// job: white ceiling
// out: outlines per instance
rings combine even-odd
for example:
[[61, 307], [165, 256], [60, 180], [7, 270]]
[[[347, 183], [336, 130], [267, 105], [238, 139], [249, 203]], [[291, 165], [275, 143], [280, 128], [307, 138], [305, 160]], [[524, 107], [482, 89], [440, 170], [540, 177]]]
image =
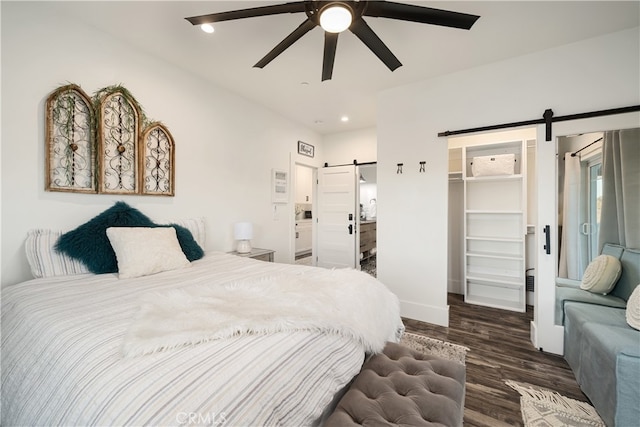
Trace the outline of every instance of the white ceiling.
[[[278, 15], [217, 23], [215, 34], [207, 34], [185, 21], [185, 17], [286, 2], [287, 1], [115, 1], [47, 2], [45, 7], [51, 7], [54, 14], [63, 13], [99, 29], [269, 108], [322, 134], [327, 134], [374, 126], [376, 118], [376, 95], [382, 90], [473, 67], [633, 27], [640, 26], [640, 1], [493, 1], [403, 1], [413, 4], [479, 15], [479, 19], [470, 31], [381, 18], [364, 18], [367, 22], [404, 65], [392, 73], [352, 33], [340, 34], [332, 81], [321, 82], [323, 36], [321, 28], [315, 28], [263, 69], [253, 68], [254, 64], [306, 19], [305, 13]], [[349, 115], [349, 123], [340, 122], [341, 115]]]

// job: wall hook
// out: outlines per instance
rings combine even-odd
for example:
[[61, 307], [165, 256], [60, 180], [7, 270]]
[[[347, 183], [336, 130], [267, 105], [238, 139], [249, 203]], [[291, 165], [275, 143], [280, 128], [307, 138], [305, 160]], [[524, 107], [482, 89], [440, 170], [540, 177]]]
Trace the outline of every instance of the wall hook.
[[420, 166], [419, 172], [426, 172], [425, 166], [426, 162], [426, 161], [421, 161], [419, 162]]
[[403, 163], [398, 163], [397, 165], [397, 169], [396, 173], [398, 174], [402, 174], [403, 172]]

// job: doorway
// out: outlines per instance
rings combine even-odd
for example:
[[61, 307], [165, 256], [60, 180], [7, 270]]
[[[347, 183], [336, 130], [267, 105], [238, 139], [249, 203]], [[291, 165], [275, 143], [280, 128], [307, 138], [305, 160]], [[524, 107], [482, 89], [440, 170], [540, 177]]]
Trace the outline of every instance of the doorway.
[[[448, 293], [464, 294], [465, 301], [484, 306], [524, 312], [528, 306], [535, 306], [535, 220], [537, 200], [534, 183], [536, 179], [535, 128], [522, 128], [504, 131], [452, 137], [448, 140], [449, 157], [448, 228]], [[496, 161], [509, 159], [508, 168], [503, 170], [489, 163], [487, 172], [482, 170], [483, 161]]]
[[295, 193], [295, 215], [294, 219], [295, 229], [294, 233], [295, 239], [295, 263], [302, 265], [315, 265], [315, 259], [313, 252], [315, 246], [314, 241], [313, 219], [315, 210], [314, 203], [316, 188], [316, 168], [301, 164], [296, 163], [294, 173]]
[[358, 167], [359, 177], [360, 224], [360, 252], [359, 257], [360, 269], [377, 278], [377, 164], [363, 164]]
[[[562, 355], [563, 351], [564, 327], [555, 324], [555, 280], [559, 272], [560, 248], [562, 230], [559, 226], [559, 209], [560, 197], [558, 191], [558, 162], [559, 148], [558, 143], [565, 137], [605, 132], [611, 130], [636, 128], [640, 116], [637, 112], [624, 114], [601, 116], [584, 119], [568, 121], [554, 124], [550, 142], [545, 140], [546, 127], [542, 124], [538, 128], [539, 141], [537, 151], [539, 170], [537, 182], [538, 194], [538, 206], [537, 229], [546, 230], [545, 236], [537, 241], [537, 262], [536, 269], [540, 285], [536, 292], [536, 309], [531, 326], [531, 340], [536, 348], [552, 353]], [[580, 232], [584, 231], [589, 234], [589, 226], [581, 226], [585, 223], [578, 223]], [[597, 186], [597, 168], [593, 172], [595, 184]], [[589, 135], [589, 143], [596, 140]], [[562, 228], [568, 227], [564, 223]], [[598, 194], [596, 189], [594, 197]]]

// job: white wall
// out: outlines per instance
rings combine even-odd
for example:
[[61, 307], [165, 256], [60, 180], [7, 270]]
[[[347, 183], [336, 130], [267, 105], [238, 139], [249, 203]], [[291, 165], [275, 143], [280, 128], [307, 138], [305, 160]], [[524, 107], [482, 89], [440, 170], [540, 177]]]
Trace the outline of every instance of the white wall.
[[[404, 316], [448, 326], [447, 285], [447, 139], [437, 137], [437, 132], [540, 118], [546, 108], [551, 108], [557, 116], [640, 104], [640, 33], [637, 28], [436, 78], [384, 92], [378, 97], [378, 278], [400, 297]], [[554, 173], [553, 165], [538, 165], [538, 173]], [[425, 159], [427, 172], [420, 175], [418, 163]], [[403, 174], [396, 174], [396, 163], [404, 162]], [[539, 286], [553, 286], [553, 283], [543, 283]]]
[[327, 162], [329, 165], [352, 164], [355, 159], [359, 163], [375, 162], [377, 159], [377, 133], [376, 128], [368, 128], [359, 130], [323, 136], [323, 152], [324, 158], [323, 162]]
[[[103, 33], [48, 12], [45, 2], [2, 2], [2, 285], [30, 278], [23, 245], [27, 231], [32, 228], [71, 229], [111, 206], [115, 200], [123, 200], [155, 219], [204, 216], [207, 223], [207, 250], [233, 250], [232, 226], [235, 221], [250, 220], [255, 224], [253, 246], [276, 249], [276, 262], [292, 259], [293, 204], [279, 205], [274, 215], [270, 187], [272, 167], [290, 172], [290, 159], [297, 160], [297, 140], [303, 140], [315, 146], [316, 156], [313, 162], [319, 163], [323, 156], [320, 136], [311, 130], [295, 124], [268, 110], [123, 43]], [[150, 118], [163, 121], [173, 135], [176, 146], [176, 196], [172, 198], [75, 194], [44, 192], [44, 103], [49, 93], [68, 82], [79, 84], [90, 95], [98, 89], [119, 83], [131, 91]]]

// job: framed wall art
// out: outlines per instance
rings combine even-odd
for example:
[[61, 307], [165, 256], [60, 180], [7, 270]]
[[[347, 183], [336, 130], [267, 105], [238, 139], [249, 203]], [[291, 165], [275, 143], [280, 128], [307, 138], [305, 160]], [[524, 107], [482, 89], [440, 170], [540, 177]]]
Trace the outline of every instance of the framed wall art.
[[309, 144], [306, 143], [302, 141], [298, 141], [298, 153], [313, 158], [315, 149], [313, 145]]

